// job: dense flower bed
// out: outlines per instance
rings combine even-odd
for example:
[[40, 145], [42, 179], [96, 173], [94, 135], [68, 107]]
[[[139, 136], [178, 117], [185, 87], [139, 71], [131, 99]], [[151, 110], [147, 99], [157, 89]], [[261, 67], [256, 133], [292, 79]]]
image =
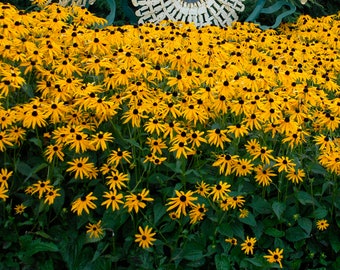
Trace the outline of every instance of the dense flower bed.
[[79, 7], [62, 7], [55, 4], [26, 14], [7, 4], [0, 4], [0, 50], [1, 54], [0, 87], [0, 146], [1, 174], [0, 179], [1, 269], [51, 269], [62, 266], [71, 269], [260, 269], [275, 267], [294, 269], [339, 268], [339, 216], [340, 134], [339, 47], [340, 17], [336, 15], [314, 19], [308, 16], [301, 16], [296, 24], [283, 24], [279, 30], [262, 31], [253, 24], [236, 22], [230, 28], [206, 27], [198, 29], [191, 24], [164, 21], [160, 25], [122, 26], [102, 26], [106, 22]]

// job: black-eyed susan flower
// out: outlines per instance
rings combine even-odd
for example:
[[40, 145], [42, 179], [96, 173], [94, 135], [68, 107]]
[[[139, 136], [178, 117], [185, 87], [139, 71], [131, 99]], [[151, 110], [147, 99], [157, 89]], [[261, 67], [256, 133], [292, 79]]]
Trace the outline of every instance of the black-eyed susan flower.
[[196, 148], [200, 147], [202, 143], [206, 143], [207, 142], [205, 138], [204, 137], [204, 133], [203, 131], [199, 131], [195, 130], [196, 131], [191, 131], [189, 137], [189, 143], [193, 145], [192, 146]]
[[255, 237], [251, 237], [247, 236], [243, 243], [241, 243], [241, 250], [247, 255], [251, 254], [252, 255], [254, 251], [254, 248], [255, 244], [257, 241]]
[[232, 246], [236, 246], [238, 241], [237, 240], [237, 239], [233, 237], [231, 238], [227, 238], [226, 237], [225, 242], [231, 244]]
[[28, 206], [26, 206], [23, 204], [19, 204], [15, 206], [14, 209], [16, 215], [22, 215], [27, 207]]
[[162, 155], [162, 153], [163, 149], [167, 149], [167, 146], [164, 141], [160, 138], [155, 139], [153, 138], [148, 137], [146, 141], [146, 144], [149, 145], [150, 149], [152, 154], [158, 154]]
[[70, 167], [66, 169], [66, 172], [74, 172], [75, 174], [75, 179], [79, 179], [78, 178], [82, 179], [86, 177], [90, 179], [95, 178], [97, 175], [97, 171], [98, 171], [93, 162], [87, 162], [89, 161], [89, 157], [79, 157], [81, 158], [76, 158], [72, 161], [66, 163], [70, 165]]
[[275, 159], [273, 155], [272, 154], [273, 150], [271, 149], [269, 149], [265, 146], [263, 146], [252, 154], [254, 160], [259, 157], [264, 164], [269, 164], [271, 160], [273, 160]]
[[214, 145], [221, 148], [222, 149], [224, 149], [224, 144], [231, 141], [227, 136], [228, 130], [222, 130], [218, 128], [216, 129], [207, 131], [207, 138], [208, 142], [210, 145]]
[[315, 144], [318, 145], [320, 150], [324, 150], [324, 151], [328, 152], [335, 147], [335, 144], [333, 140], [328, 136], [321, 134], [319, 135], [314, 137]]
[[77, 132], [69, 134], [66, 133], [66, 137], [65, 144], [70, 146], [68, 147], [72, 150], [74, 149], [76, 153], [83, 153], [90, 149], [92, 149], [92, 145], [91, 145], [89, 140], [88, 139], [88, 135], [82, 132]]
[[180, 217], [182, 214], [186, 216], [187, 214], [186, 207], [190, 206], [193, 207], [195, 206], [194, 202], [198, 198], [193, 196], [194, 192], [190, 190], [186, 192], [182, 191], [175, 190], [176, 196], [176, 197], [171, 198], [167, 199], [170, 201], [166, 204], [168, 206], [167, 211], [170, 211], [176, 209], [175, 212], [177, 217]]
[[322, 231], [326, 230], [329, 226], [329, 224], [327, 220], [325, 219], [320, 219], [322, 220], [318, 220], [316, 223], [317, 229], [321, 231]]
[[286, 176], [286, 178], [295, 184], [300, 184], [298, 183], [303, 182], [303, 180], [306, 174], [305, 173], [303, 169], [297, 169], [293, 168], [289, 170]]
[[152, 228], [149, 228], [148, 225], [143, 229], [140, 225], [139, 228], [139, 234], [135, 234], [135, 242], [139, 244], [139, 247], [146, 248], [147, 248], [151, 247], [156, 240], [154, 237], [157, 234], [154, 232], [152, 232]]
[[108, 143], [113, 141], [114, 137], [113, 139], [112, 133], [99, 131], [97, 134], [94, 134], [90, 137], [92, 137], [90, 143], [94, 148], [97, 152], [100, 148], [103, 152], [104, 151], [107, 149], [107, 145]]
[[196, 191], [198, 194], [204, 197], [207, 197], [209, 195], [211, 187], [206, 182], [202, 180], [200, 183], [198, 183], [195, 185]]
[[89, 213], [89, 209], [94, 209], [97, 207], [95, 203], [93, 201], [97, 200], [98, 198], [94, 196], [93, 197], [93, 192], [91, 192], [87, 195], [84, 195], [78, 198], [74, 201], [72, 202], [71, 206], [71, 210], [72, 212], [76, 212], [78, 216], [82, 215], [83, 211], [85, 211], [88, 215]]
[[51, 163], [54, 159], [56, 156], [60, 161], [64, 161], [64, 158], [65, 154], [64, 154], [62, 145], [58, 144], [53, 144], [55, 145], [48, 145], [44, 153], [46, 157], [46, 160]]
[[115, 167], [119, 166], [117, 165], [124, 161], [128, 163], [129, 164], [131, 163], [130, 159], [132, 159], [131, 153], [128, 151], [124, 150], [122, 151], [119, 147], [117, 150], [113, 150], [111, 151], [109, 156], [107, 160], [107, 163], [114, 166]]
[[245, 146], [246, 149], [249, 154], [253, 156], [260, 151], [261, 147], [261, 146], [257, 139], [252, 139], [248, 141], [247, 140], [247, 144]]
[[185, 142], [176, 142], [178, 143], [174, 143], [169, 149], [170, 152], [175, 152], [176, 154], [176, 158], [179, 159], [183, 156], [183, 157], [187, 159], [188, 155], [190, 155], [194, 154], [194, 150], [187, 146], [189, 144]]
[[238, 196], [231, 196], [227, 197], [227, 202], [232, 209], [235, 209], [237, 207], [241, 208], [241, 206], [242, 208], [245, 202], [244, 196], [240, 195], [236, 195]]
[[229, 195], [228, 194], [230, 191], [230, 189], [228, 189], [232, 186], [226, 182], [220, 181], [219, 182], [219, 183], [215, 185], [211, 186], [211, 190], [209, 194], [213, 196], [213, 201], [215, 201], [227, 199], [227, 198]]
[[118, 191], [114, 189], [113, 191], [105, 192], [104, 193], [103, 198], [106, 198], [106, 200], [102, 202], [101, 206], [102, 205], [105, 205], [107, 210], [111, 205], [112, 212], [120, 209], [119, 203], [120, 204], [124, 204], [123, 200], [122, 202], [123, 196], [123, 194], [119, 193], [116, 192]]
[[91, 238], [97, 238], [95, 239], [101, 238], [104, 234], [104, 232], [101, 223], [102, 221], [100, 220], [96, 223], [88, 223], [86, 226], [87, 231], [86, 232], [89, 236]]
[[228, 128], [228, 133], [229, 133], [233, 134], [235, 138], [243, 137], [244, 136], [248, 134], [249, 132], [246, 126], [239, 123], [235, 124], [237, 125], [229, 125]]
[[0, 200], [1, 198], [4, 202], [9, 196], [5, 193], [8, 193], [8, 191], [5, 187], [1, 186], [0, 187]]
[[189, 211], [190, 223], [191, 224], [195, 224], [200, 221], [204, 219], [205, 214], [208, 210], [205, 206], [205, 204], [198, 204], [194, 206], [193, 206], [191, 210]]
[[29, 106], [27, 106], [27, 111], [21, 115], [22, 117], [22, 123], [25, 128], [33, 128], [33, 130], [36, 126], [41, 127], [43, 127], [47, 125], [46, 118], [47, 118], [46, 115], [43, 110], [42, 110], [38, 108], [34, 109]]
[[109, 187], [110, 190], [121, 189], [124, 187], [126, 187], [126, 183], [129, 179], [129, 178], [128, 174], [126, 174], [122, 173], [115, 169], [112, 169], [110, 170], [111, 174], [105, 177], [108, 181], [106, 183]]
[[24, 140], [26, 132], [26, 130], [20, 127], [14, 125], [7, 129], [9, 137], [13, 143], [17, 145], [21, 145], [23, 140]]
[[146, 202], [150, 202], [154, 200], [153, 198], [148, 197], [150, 191], [144, 188], [141, 192], [137, 193], [138, 194], [130, 193], [130, 194], [125, 196], [125, 202], [124, 207], [126, 207], [128, 208], [128, 212], [131, 212], [133, 209], [137, 214], [139, 211], [139, 209], [144, 209], [146, 206]]
[[38, 182], [33, 184], [33, 189], [32, 194], [38, 193], [39, 195], [38, 194], [39, 199], [46, 193], [52, 189], [53, 187], [54, 186], [49, 183], [51, 183], [50, 180], [43, 181], [39, 180], [38, 181]]
[[232, 170], [237, 162], [238, 155], [222, 154], [218, 155], [217, 154], [217, 159], [212, 165], [212, 166], [217, 167], [219, 167], [219, 172], [220, 174], [229, 175], [232, 173]]
[[235, 161], [235, 164], [232, 169], [232, 172], [236, 174], [236, 176], [245, 176], [249, 174], [253, 171], [254, 167], [250, 160], [243, 158], [245, 159], [238, 159], [236, 163]]
[[8, 189], [8, 179], [13, 175], [13, 171], [8, 171], [8, 169], [6, 168], [1, 168], [0, 173], [0, 186]]
[[9, 138], [9, 134], [5, 131], [0, 131], [0, 151], [3, 152], [7, 149], [8, 146], [13, 146], [13, 144], [10, 137]]
[[255, 177], [256, 182], [263, 187], [268, 186], [272, 183], [272, 178], [270, 177], [276, 176], [276, 175], [273, 170], [265, 165], [258, 165], [254, 170], [256, 174]]
[[248, 210], [244, 208], [243, 209], [239, 209], [240, 213], [239, 214], [239, 218], [242, 218], [240, 219], [245, 218], [249, 215], [249, 210]]
[[50, 189], [46, 192], [45, 197], [44, 203], [50, 205], [52, 205], [57, 197], [61, 196], [61, 194], [57, 192], [61, 189], [59, 188], [52, 188]]
[[282, 172], [283, 171], [287, 172], [295, 167], [296, 165], [290, 158], [285, 156], [280, 156], [282, 157], [277, 157], [275, 160], [276, 162], [277, 163], [272, 166], [277, 167], [278, 167], [278, 172]]
[[277, 263], [281, 266], [279, 267], [282, 268], [282, 262], [281, 262], [283, 258], [283, 249], [276, 248], [275, 251], [268, 250], [269, 255], [264, 255], [263, 257], [270, 263]]

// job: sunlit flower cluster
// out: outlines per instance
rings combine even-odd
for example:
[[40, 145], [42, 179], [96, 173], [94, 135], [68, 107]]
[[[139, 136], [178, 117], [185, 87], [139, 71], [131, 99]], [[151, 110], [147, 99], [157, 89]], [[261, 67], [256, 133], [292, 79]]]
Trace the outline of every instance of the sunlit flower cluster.
[[[336, 15], [318, 19], [302, 16], [296, 24], [282, 25], [278, 32], [272, 30], [262, 31], [253, 24], [236, 22], [230, 28], [204, 27], [198, 29], [192, 24], [163, 21], [158, 26], [154, 24], [98, 27], [106, 21], [96, 17], [85, 9], [77, 6], [63, 8], [55, 3], [26, 14], [7, 4], [0, 4], [0, 152], [15, 161], [0, 170], [0, 199], [5, 200], [18, 191], [43, 202], [47, 207], [60, 199], [75, 216], [92, 215], [99, 207], [104, 211], [126, 211], [132, 217], [139, 215], [156, 201], [161, 202], [170, 221], [187, 219], [191, 226], [197, 226], [209, 215], [211, 219], [215, 212], [229, 213], [235, 220], [247, 218], [249, 212], [246, 207], [251, 196], [241, 183], [254, 184], [264, 195], [281, 187], [304, 189], [309, 172], [302, 155], [308, 155], [322, 166], [329, 176], [340, 176], [340, 94], [337, 71], [340, 67], [339, 40], [340, 18]], [[155, 244], [153, 226], [142, 214], [138, 220], [136, 241], [143, 249]], [[34, 168], [25, 180], [20, 176], [26, 168], [17, 169], [24, 158], [34, 158], [43, 165]], [[104, 234], [101, 221], [86, 226], [90, 238], [101, 238]], [[246, 255], [253, 254], [256, 238], [248, 238], [240, 245]], [[264, 258], [281, 265], [282, 251], [277, 249]], [[11, 191], [7, 181], [10, 176], [12, 181], [20, 181], [21, 188]], [[15, 210], [19, 214], [28, 208], [19, 201]], [[238, 240], [231, 234], [228, 242], [234, 245]], [[167, 193], [160, 194], [159, 189], [168, 185]], [[318, 223], [318, 228], [323, 231], [329, 225]]]

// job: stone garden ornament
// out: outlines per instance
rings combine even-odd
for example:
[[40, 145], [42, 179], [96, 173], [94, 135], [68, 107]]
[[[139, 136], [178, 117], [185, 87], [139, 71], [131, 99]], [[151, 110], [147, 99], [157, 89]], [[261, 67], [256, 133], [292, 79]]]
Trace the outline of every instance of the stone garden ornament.
[[207, 25], [217, 25], [222, 26], [231, 25], [233, 22], [238, 20], [237, 12], [244, 12], [245, 7], [241, 0], [132, 0], [132, 4], [137, 8], [136, 15], [139, 19], [138, 23], [144, 24], [145, 22], [157, 23], [163, 20], [178, 21], [193, 22], [196, 26], [201, 27]]

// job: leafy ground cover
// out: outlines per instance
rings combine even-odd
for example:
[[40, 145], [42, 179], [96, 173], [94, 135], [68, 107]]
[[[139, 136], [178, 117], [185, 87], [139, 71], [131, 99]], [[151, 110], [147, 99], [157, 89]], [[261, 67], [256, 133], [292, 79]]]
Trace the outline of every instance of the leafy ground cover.
[[338, 269], [340, 264], [339, 253], [340, 149], [339, 42], [340, 16], [334, 15], [314, 19], [306, 15], [299, 18], [296, 23], [284, 24], [277, 30], [262, 31], [253, 24], [239, 22], [228, 28], [208, 27], [197, 29], [194, 25], [164, 21], [160, 25], [123, 26], [103, 26], [104, 20], [79, 7], [63, 7], [53, 4], [25, 14], [9, 4], [0, 4], [0, 49], [1, 53], [0, 86], [0, 162], [0, 209], [1, 269], [128, 269]]

